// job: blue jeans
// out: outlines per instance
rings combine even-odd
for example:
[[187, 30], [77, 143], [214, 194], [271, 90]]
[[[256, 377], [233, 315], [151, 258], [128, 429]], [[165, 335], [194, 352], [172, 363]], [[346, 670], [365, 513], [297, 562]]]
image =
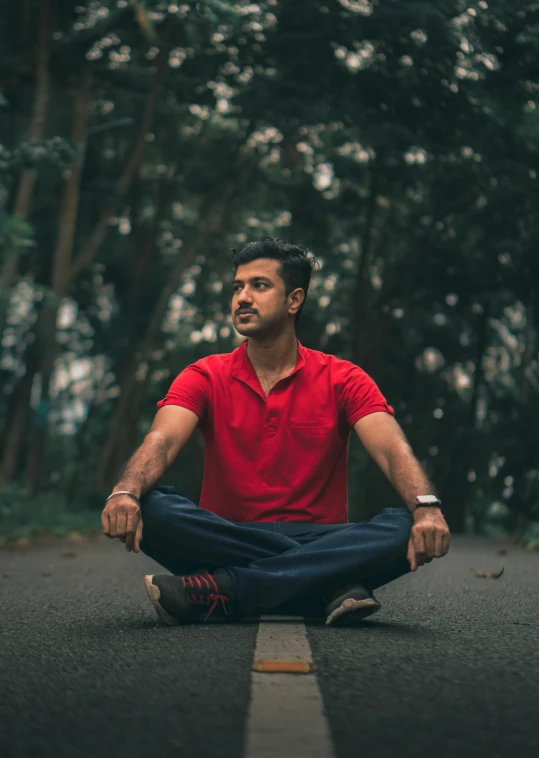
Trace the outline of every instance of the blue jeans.
[[256, 612], [294, 612], [306, 615], [323, 615], [325, 595], [333, 589], [358, 582], [373, 590], [407, 573], [410, 569], [406, 556], [412, 521], [411, 513], [405, 508], [386, 508], [368, 521], [340, 524], [315, 524], [303, 522], [230, 522], [211, 512], [200, 508], [176, 492], [175, 487], [159, 486], [144, 496], [141, 501], [143, 526], [142, 551], [175, 575], [189, 574], [202, 569], [225, 573], [231, 582], [238, 615]]

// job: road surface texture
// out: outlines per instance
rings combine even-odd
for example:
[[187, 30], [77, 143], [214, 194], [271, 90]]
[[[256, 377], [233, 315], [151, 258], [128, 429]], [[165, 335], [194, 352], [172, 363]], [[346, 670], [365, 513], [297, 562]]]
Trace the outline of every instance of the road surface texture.
[[[334, 628], [315, 621], [265, 619], [173, 627], [162, 626], [147, 598], [142, 575], [163, 572], [144, 555], [127, 554], [120, 542], [104, 539], [82, 544], [30, 548], [26, 553], [0, 550], [0, 752], [3, 758], [123, 758], [172, 757], [207, 758], [359, 758], [401, 758], [536, 757], [539, 753], [539, 555], [507, 544], [507, 555], [498, 552], [504, 543], [481, 538], [459, 537], [446, 557], [376, 592], [383, 610], [357, 626]], [[257, 649], [267, 657], [312, 657], [317, 672], [309, 674], [263, 674], [250, 671]], [[478, 578], [470, 568], [491, 572], [505, 566], [505, 573], [498, 579]]]

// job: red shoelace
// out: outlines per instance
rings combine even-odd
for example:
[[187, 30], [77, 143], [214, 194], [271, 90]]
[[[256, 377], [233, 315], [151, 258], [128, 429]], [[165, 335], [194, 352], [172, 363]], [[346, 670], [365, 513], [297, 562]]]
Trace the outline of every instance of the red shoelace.
[[[220, 603], [226, 616], [227, 612], [226, 603], [229, 602], [230, 598], [219, 592], [219, 588], [214, 578], [208, 571], [204, 571], [201, 575], [185, 576], [181, 577], [184, 587], [187, 591], [187, 601], [194, 604], [211, 604], [208, 612], [204, 619], [205, 622]], [[196, 593], [196, 589], [209, 591], [201, 594]]]

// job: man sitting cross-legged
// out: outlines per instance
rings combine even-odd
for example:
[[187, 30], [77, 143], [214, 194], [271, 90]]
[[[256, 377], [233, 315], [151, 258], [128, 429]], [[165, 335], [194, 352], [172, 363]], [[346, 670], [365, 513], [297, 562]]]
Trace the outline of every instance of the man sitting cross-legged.
[[[234, 618], [291, 607], [304, 614], [324, 612], [328, 623], [367, 616], [380, 609], [373, 590], [449, 551], [450, 534], [431, 484], [412, 452], [388, 404], [371, 378], [354, 363], [302, 346], [295, 336], [295, 323], [303, 307], [316, 263], [304, 248], [265, 237], [234, 251], [232, 309], [233, 324], [246, 341], [230, 353], [211, 355], [185, 368], [172, 384], [141, 447], [135, 452], [105, 505], [102, 520], [104, 534], [124, 542], [127, 550], [146, 553], [171, 573], [145, 577], [149, 596], [160, 617], [169, 624], [204, 620], [214, 613]], [[352, 428], [408, 507], [387, 508], [366, 522], [349, 523], [347, 519], [347, 460], [349, 439]], [[171, 487], [157, 486], [162, 476], [185, 446], [198, 425], [204, 440], [206, 462], [199, 508]]]

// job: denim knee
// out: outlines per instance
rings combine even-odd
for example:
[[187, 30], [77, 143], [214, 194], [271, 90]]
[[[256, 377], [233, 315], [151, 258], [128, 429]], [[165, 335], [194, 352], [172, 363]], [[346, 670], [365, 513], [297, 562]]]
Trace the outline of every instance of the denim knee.
[[392, 526], [390, 539], [391, 545], [399, 555], [403, 552], [406, 552], [413, 523], [413, 518], [410, 512], [407, 508], [387, 508], [380, 512], [376, 518], [379, 518]]
[[154, 488], [144, 495], [141, 499], [140, 504], [143, 524], [150, 529], [155, 525], [163, 526], [163, 522], [169, 521], [173, 514], [176, 518], [181, 512], [182, 508], [196, 508], [196, 506], [178, 493], [174, 487], [162, 485]]
[[141, 497], [140, 502], [141, 512], [143, 516], [150, 516], [157, 511], [163, 508], [165, 499], [163, 497], [164, 492], [162, 487], [155, 487]]

